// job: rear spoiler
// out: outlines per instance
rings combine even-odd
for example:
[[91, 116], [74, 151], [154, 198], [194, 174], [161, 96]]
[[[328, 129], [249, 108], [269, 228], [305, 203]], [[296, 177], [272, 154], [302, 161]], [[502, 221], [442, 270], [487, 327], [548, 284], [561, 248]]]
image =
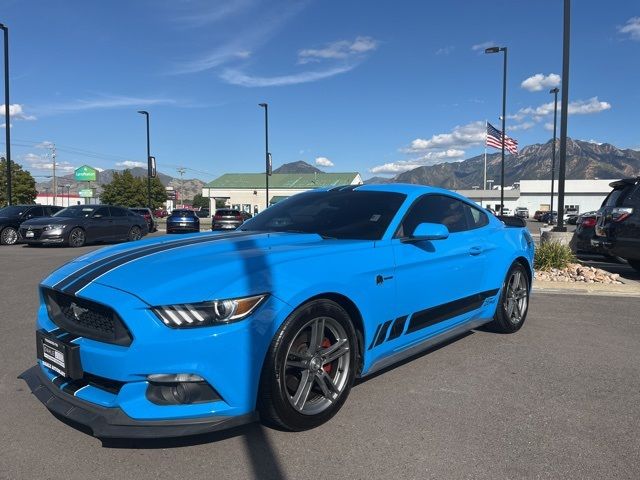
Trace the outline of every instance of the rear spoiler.
[[525, 220], [519, 217], [512, 216], [496, 215], [496, 217], [500, 220], [508, 227], [517, 227], [522, 228], [526, 227], [526, 223]]
[[633, 185], [640, 181], [640, 175], [639, 177], [633, 178], [626, 178], [616, 181], [610, 183], [609, 186], [613, 188], [620, 187], [627, 185]]

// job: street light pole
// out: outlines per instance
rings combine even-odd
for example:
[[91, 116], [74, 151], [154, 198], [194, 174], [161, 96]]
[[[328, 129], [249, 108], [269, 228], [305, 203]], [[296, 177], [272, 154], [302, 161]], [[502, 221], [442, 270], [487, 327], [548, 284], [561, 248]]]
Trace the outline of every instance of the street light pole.
[[556, 87], [549, 91], [554, 94], [554, 113], [553, 136], [552, 158], [551, 175], [551, 183], [550, 218], [550, 223], [553, 224], [553, 218], [552, 211], [553, 213], [554, 193], [555, 170], [556, 150], [556, 135], [557, 113], [557, 101], [559, 89]]
[[493, 47], [485, 49], [485, 54], [497, 53], [501, 51], [504, 53], [503, 60], [503, 84], [502, 107], [502, 117], [501, 160], [501, 186], [500, 211], [501, 215], [504, 207], [505, 167], [505, 144], [506, 130], [505, 132], [506, 124], [506, 100], [507, 78], [507, 47]]
[[264, 108], [265, 118], [265, 171], [266, 193], [266, 205], [265, 209], [269, 207], [269, 175], [271, 174], [269, 166], [269, 154], [268, 131], [268, 103], [260, 103], [259, 106]]
[[146, 119], [146, 131], [147, 153], [147, 176], [148, 204], [148, 208], [152, 210], [151, 187], [151, 172], [152, 168], [151, 164], [150, 145], [150, 136], [149, 117], [149, 113], [146, 111], [138, 111], [138, 113], [145, 115]]
[[4, 34], [4, 86], [5, 122], [5, 135], [7, 171], [7, 199], [8, 205], [12, 205], [12, 181], [11, 158], [10, 127], [10, 106], [9, 83], [9, 44], [8, 27], [0, 23], [0, 29], [2, 29]]
[[569, 67], [570, 39], [570, 0], [564, 0], [563, 51], [562, 84], [561, 116], [560, 137], [560, 153], [559, 166], [558, 211], [558, 222], [555, 231], [562, 232], [566, 231], [564, 224], [564, 207], [565, 187], [567, 132], [568, 109]]

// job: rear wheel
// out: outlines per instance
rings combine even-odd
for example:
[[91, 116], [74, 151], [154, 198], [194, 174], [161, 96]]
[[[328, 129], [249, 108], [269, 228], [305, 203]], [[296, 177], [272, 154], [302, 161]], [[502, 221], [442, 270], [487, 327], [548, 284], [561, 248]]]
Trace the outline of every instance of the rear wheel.
[[356, 369], [356, 352], [357, 346], [355, 330], [347, 312], [335, 302], [328, 300], [315, 300], [301, 307], [291, 314], [277, 333], [268, 352], [262, 372], [258, 408], [264, 423], [287, 430], [298, 431], [313, 428], [327, 421], [337, 413], [347, 398], [354, 381]]
[[631, 267], [640, 273], [640, 260], [634, 260], [628, 259], [627, 261]]
[[86, 242], [86, 235], [84, 230], [80, 228], [76, 227], [70, 231], [68, 241], [68, 245], [75, 248], [78, 247], [82, 247]]
[[489, 325], [490, 328], [499, 333], [512, 333], [518, 331], [522, 326], [525, 320], [528, 311], [530, 286], [528, 274], [524, 266], [517, 262], [512, 265], [507, 274], [503, 285], [499, 303], [497, 306], [493, 321]]
[[5, 227], [0, 233], [0, 243], [3, 245], [12, 245], [16, 243], [18, 239], [18, 233], [16, 229], [12, 227]]
[[129, 232], [128, 236], [128, 240], [131, 241], [136, 241], [140, 239], [142, 237], [141, 230], [138, 226], [132, 226]]

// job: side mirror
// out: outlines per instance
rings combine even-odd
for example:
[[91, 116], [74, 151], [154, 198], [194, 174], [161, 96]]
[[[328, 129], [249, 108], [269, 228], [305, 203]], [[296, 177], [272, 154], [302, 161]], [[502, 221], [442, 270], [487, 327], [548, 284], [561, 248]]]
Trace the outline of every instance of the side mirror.
[[400, 239], [404, 243], [412, 243], [424, 241], [442, 240], [448, 238], [449, 234], [448, 228], [444, 224], [428, 223], [420, 223], [415, 229], [413, 235]]

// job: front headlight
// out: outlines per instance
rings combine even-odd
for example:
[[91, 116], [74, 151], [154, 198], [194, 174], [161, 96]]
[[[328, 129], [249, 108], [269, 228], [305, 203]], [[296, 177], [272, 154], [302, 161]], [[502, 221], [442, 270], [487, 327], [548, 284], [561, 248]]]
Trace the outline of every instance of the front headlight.
[[198, 303], [153, 307], [152, 310], [165, 325], [174, 328], [185, 328], [225, 324], [241, 320], [250, 315], [268, 295], [264, 294], [255, 296]]
[[48, 225], [44, 226], [43, 231], [51, 232], [54, 233], [62, 233], [62, 232], [65, 227], [65, 225], [61, 225], [57, 224], [55, 225]]

